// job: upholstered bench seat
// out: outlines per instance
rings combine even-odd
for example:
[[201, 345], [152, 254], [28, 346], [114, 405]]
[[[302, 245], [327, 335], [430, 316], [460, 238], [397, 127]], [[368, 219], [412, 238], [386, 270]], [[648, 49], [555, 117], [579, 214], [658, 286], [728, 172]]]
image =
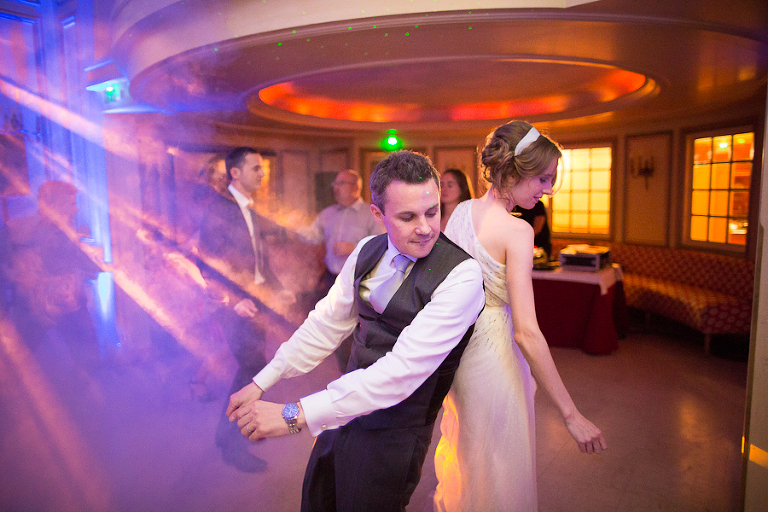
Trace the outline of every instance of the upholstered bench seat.
[[624, 273], [624, 289], [628, 306], [669, 318], [701, 331], [705, 336], [705, 350], [708, 351], [711, 334], [745, 333], [750, 331], [752, 303], [750, 298], [745, 300], [701, 287], [687, 285], [672, 281], [634, 274]]
[[[613, 261], [621, 264], [624, 275], [623, 285], [627, 306], [645, 311], [647, 322], [652, 314], [663, 316], [689, 326], [703, 333], [705, 350], [709, 352], [711, 336], [717, 334], [745, 334], [750, 332], [754, 281], [754, 262], [742, 258], [691, 250], [628, 244], [611, 243], [607, 244], [611, 249]], [[559, 249], [565, 245], [565, 241], [553, 242], [553, 247]]]

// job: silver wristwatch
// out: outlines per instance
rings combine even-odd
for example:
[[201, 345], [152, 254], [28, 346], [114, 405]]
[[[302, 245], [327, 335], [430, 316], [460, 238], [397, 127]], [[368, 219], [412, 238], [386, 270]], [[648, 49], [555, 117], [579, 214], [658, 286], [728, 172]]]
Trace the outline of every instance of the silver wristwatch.
[[299, 415], [300, 410], [297, 403], [286, 403], [282, 411], [282, 415], [288, 426], [290, 434], [296, 434], [301, 432], [301, 428], [297, 426], [297, 422]]

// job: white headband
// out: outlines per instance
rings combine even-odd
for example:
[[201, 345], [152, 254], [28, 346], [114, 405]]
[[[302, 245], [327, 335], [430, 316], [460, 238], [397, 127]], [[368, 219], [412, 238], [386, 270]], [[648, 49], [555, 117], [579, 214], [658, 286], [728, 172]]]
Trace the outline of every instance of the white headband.
[[527, 147], [538, 139], [540, 135], [539, 131], [535, 127], [531, 127], [527, 134], [519, 141], [515, 148], [514, 152], [514, 156], [518, 156], [521, 152], [525, 150]]

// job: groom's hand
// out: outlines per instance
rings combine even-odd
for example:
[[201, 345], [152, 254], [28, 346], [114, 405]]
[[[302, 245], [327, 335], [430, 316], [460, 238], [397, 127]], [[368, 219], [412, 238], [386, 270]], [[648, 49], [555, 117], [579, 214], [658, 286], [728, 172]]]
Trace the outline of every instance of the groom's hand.
[[240, 409], [246, 406], [250, 403], [260, 400], [264, 393], [262, 389], [258, 387], [255, 383], [252, 382], [247, 385], [237, 392], [231, 395], [229, 404], [225, 413], [231, 423], [232, 422], [237, 421], [245, 412], [240, 410]]
[[[290, 434], [289, 426], [284, 419], [282, 413], [284, 404], [261, 401], [251, 402], [244, 406], [239, 408], [235, 414], [240, 414], [237, 423], [242, 435], [253, 442], [269, 437], [276, 437]], [[297, 419], [297, 425], [300, 429], [306, 427], [306, 423], [303, 412], [303, 408], [299, 402], [299, 416]]]

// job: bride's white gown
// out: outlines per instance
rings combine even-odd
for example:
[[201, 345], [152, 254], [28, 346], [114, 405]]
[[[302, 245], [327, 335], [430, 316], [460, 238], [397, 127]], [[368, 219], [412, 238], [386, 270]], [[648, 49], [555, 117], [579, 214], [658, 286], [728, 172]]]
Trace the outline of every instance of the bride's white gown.
[[492, 259], [477, 240], [472, 222], [471, 207], [475, 199], [462, 203], [455, 209], [444, 233], [476, 259], [482, 268], [485, 286], [486, 304], [476, 323], [473, 335], [463, 355], [451, 389], [445, 400], [440, 438], [435, 457], [435, 467], [438, 483], [434, 499], [435, 510], [453, 512], [500, 512], [537, 511], [534, 412], [533, 398], [535, 387], [530, 368], [513, 339], [506, 281], [506, 266]]

